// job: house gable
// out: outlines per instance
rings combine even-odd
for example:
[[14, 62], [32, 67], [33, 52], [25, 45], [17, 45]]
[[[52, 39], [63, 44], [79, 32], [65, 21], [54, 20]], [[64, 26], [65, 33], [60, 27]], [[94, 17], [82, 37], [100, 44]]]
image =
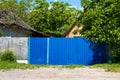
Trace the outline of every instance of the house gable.
[[78, 25], [73, 24], [71, 28], [67, 31], [64, 37], [69, 38], [78, 37], [76, 36], [81, 36], [80, 32], [77, 30], [81, 30], [83, 27], [82, 26], [80, 27], [76, 26]]

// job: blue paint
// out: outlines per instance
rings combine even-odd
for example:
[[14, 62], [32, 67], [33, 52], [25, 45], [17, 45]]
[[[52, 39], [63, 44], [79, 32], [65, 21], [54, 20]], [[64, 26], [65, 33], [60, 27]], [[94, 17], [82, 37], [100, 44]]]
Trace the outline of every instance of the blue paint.
[[30, 54], [29, 63], [32, 64], [46, 64], [46, 59], [47, 55], [46, 57], [47, 53], [47, 48], [46, 50], [47, 46], [47, 38], [30, 38]]
[[75, 54], [77, 53], [76, 48], [77, 42], [76, 44], [76, 39], [72, 39], [71, 37], [71, 39], [67, 38], [66, 39], [62, 38], [51, 38], [50, 41], [50, 58], [49, 56], [50, 60], [50, 64], [62, 65], [75, 64], [77, 63], [77, 61], [74, 57], [78, 56]]
[[[107, 48], [105, 43], [99, 44], [92, 43], [91, 41], [84, 38], [48, 38], [50, 39], [44, 38], [30, 38], [30, 60], [29, 60], [31, 64], [48, 64], [48, 63], [52, 65], [67, 65], [76, 64], [89, 65], [93, 64], [104, 63], [108, 61]], [[46, 54], [44, 50], [44, 48], [46, 50]]]
[[77, 38], [78, 40], [78, 48], [77, 46], [78, 50], [78, 54], [77, 57], [78, 57], [77, 61], [79, 61], [77, 63], [79, 64], [88, 65], [90, 60], [92, 59], [92, 52], [90, 48], [89, 50], [89, 46], [91, 42], [89, 40], [82, 38]]
[[30, 58], [30, 37], [28, 37], [28, 62], [29, 64], [31, 59]]

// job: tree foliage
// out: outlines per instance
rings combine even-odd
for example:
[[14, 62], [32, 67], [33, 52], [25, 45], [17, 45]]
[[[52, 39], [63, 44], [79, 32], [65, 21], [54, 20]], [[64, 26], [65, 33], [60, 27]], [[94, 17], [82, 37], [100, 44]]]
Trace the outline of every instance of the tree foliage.
[[74, 8], [70, 8], [70, 5], [68, 3], [60, 2], [50, 2], [50, 3], [45, 0], [5, 0], [1, 2], [0, 3], [0, 8], [4, 10], [9, 10], [13, 12], [19, 17], [29, 24], [29, 25], [33, 27], [37, 30], [44, 33], [48, 34], [54, 37], [54, 36], [57, 37], [63, 36], [63, 35], [71, 26], [74, 22], [78, 16], [79, 10], [77, 10]]
[[76, 19], [77, 15], [79, 11], [74, 8], [69, 8], [70, 5], [68, 3], [58, 2], [53, 2], [49, 3], [44, 0], [37, 0], [35, 1], [35, 5], [34, 7], [30, 13], [29, 20], [30, 20], [29, 24], [39, 31], [41, 31], [48, 34], [52, 36], [59, 37], [63, 35], [66, 31], [68, 28], [68, 24], [69, 26], [70, 27]]
[[82, 0], [82, 5], [84, 8], [83, 14], [81, 20], [84, 27], [83, 28], [82, 32], [83, 36], [91, 39], [95, 42], [101, 43], [102, 42], [107, 42], [110, 47], [110, 49], [112, 52], [117, 49], [119, 48], [120, 44], [120, 18], [119, 20], [120, 16], [120, 0]]
[[12, 11], [13, 12], [19, 17], [25, 21], [28, 21], [27, 15], [28, 17], [28, 10], [29, 12], [32, 8], [32, 4], [30, 4], [34, 1], [32, 0], [2, 0], [0, 3], [0, 9], [8, 11]]
[[[8, 11], [12, 11], [13, 12], [19, 17], [25, 21], [28, 21], [28, 18], [26, 18], [28, 15], [28, 11], [31, 9], [32, 5], [33, 4], [29, 4], [34, 0], [0, 0], [0, 10], [5, 10], [7, 12]], [[2, 34], [2, 30], [0, 30], [0, 37]]]

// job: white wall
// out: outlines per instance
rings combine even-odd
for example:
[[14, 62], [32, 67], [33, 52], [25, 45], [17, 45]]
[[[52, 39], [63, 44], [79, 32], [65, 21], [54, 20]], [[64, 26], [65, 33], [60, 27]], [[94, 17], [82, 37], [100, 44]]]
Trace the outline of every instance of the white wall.
[[12, 48], [14, 52], [17, 57], [17, 59], [27, 59], [28, 53], [28, 38], [26, 37], [11, 37], [13, 38], [9, 37], [0, 37], [0, 52], [2, 50], [6, 50], [10, 48]]

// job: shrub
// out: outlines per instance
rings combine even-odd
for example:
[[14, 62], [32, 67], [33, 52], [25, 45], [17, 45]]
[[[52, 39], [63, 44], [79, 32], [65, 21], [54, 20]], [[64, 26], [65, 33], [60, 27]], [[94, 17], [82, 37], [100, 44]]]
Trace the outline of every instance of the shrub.
[[16, 61], [16, 57], [13, 53], [13, 51], [7, 50], [5, 50], [1, 56], [1, 61]]
[[112, 55], [112, 61], [116, 63], [118, 63], [119, 62], [120, 64], [120, 48], [116, 50], [115, 50]]

